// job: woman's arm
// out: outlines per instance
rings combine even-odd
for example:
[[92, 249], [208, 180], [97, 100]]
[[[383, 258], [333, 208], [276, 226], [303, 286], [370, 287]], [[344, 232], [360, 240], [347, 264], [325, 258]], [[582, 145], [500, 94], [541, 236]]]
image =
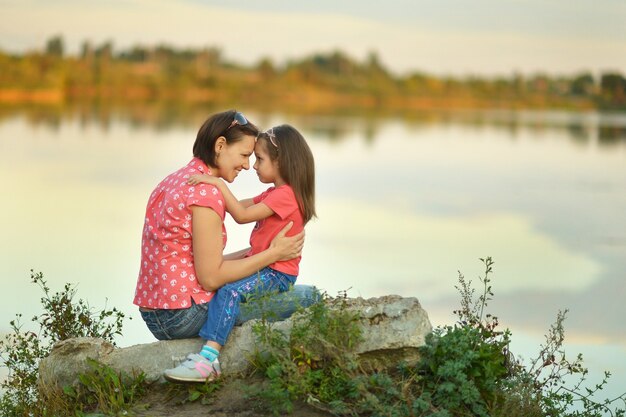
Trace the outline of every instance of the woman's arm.
[[250, 251], [250, 247], [248, 247], [248, 248], [240, 250], [236, 252], [231, 253], [223, 255], [224, 260], [233, 260], [240, 259], [244, 258], [246, 254]]
[[235, 281], [250, 275], [267, 266], [279, 260], [287, 260], [300, 256], [304, 242], [304, 231], [292, 237], [284, 236], [292, 226], [290, 222], [274, 239], [269, 248], [257, 254], [242, 259], [228, 260], [223, 255], [222, 220], [214, 210], [206, 207], [192, 206], [192, 241], [196, 276], [201, 286], [208, 291], [214, 291], [227, 283]]
[[254, 222], [269, 217], [275, 213], [264, 203], [254, 204], [253, 199], [247, 199], [240, 201], [234, 196], [227, 185], [222, 179], [205, 174], [197, 174], [191, 176], [188, 180], [188, 184], [207, 183], [216, 186], [221, 192], [224, 197], [227, 210], [238, 224], [244, 224]]

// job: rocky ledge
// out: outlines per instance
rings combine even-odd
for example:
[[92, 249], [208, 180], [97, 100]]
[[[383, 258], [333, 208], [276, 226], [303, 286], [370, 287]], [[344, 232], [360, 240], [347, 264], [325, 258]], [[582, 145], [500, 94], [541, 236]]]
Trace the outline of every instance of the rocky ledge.
[[[61, 387], [76, 383], [80, 374], [89, 371], [86, 358], [92, 358], [118, 370], [124, 370], [128, 373], [144, 371], [149, 382], [162, 380], [162, 371], [175, 366], [190, 353], [198, 351], [204, 342], [199, 338], [167, 341], [162, 341], [122, 348], [117, 348], [102, 339], [90, 338], [76, 338], [62, 341], [56, 344], [48, 357], [40, 363], [40, 385], [47, 388]], [[424, 344], [425, 336], [433, 330], [428, 317], [416, 298], [408, 298], [397, 296], [385, 296], [377, 298], [365, 299], [359, 298], [347, 299], [348, 309], [360, 312], [364, 339], [355, 350], [366, 364], [373, 368], [384, 368], [401, 360], [411, 363], [418, 359], [418, 347]], [[220, 356], [223, 371], [225, 375], [235, 375], [246, 371], [249, 366], [247, 359], [257, 346], [251, 322], [247, 322], [233, 330]], [[276, 328], [288, 334], [292, 326], [292, 320], [288, 319], [274, 324]]]

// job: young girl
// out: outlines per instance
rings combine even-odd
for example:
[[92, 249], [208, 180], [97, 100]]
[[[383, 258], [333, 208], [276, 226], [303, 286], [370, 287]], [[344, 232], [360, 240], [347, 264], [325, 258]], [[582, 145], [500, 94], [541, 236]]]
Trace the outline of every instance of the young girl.
[[[222, 179], [205, 174], [191, 176], [188, 182], [193, 185], [200, 183], [208, 183], [219, 188], [223, 195], [227, 210], [238, 224], [256, 222], [250, 238], [251, 249], [244, 256], [251, 256], [268, 248], [273, 238], [289, 223], [293, 224], [287, 235], [293, 235], [301, 232], [308, 221], [316, 215], [314, 204], [314, 161], [312, 153], [303, 136], [291, 125], [280, 125], [258, 135], [254, 150], [256, 161], [253, 167], [262, 183], [275, 185], [254, 198], [238, 201]], [[284, 292], [295, 283], [299, 270], [300, 257], [285, 261], [278, 261], [250, 276], [219, 288], [209, 304], [207, 319], [199, 335], [207, 341], [199, 355], [190, 355], [189, 359], [174, 369], [166, 370], [164, 375], [167, 380], [179, 382], [202, 382], [219, 375], [219, 352], [229, 336], [238, 314], [241, 297], [253, 293], [275, 291]]]

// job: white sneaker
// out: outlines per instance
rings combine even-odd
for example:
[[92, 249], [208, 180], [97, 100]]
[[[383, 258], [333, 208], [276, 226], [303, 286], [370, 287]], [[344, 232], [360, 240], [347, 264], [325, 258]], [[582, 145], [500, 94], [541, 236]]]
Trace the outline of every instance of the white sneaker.
[[188, 355], [187, 359], [176, 368], [165, 370], [164, 375], [165, 379], [172, 382], [201, 382], [212, 381], [222, 373], [218, 359], [216, 359], [212, 362], [196, 352]]

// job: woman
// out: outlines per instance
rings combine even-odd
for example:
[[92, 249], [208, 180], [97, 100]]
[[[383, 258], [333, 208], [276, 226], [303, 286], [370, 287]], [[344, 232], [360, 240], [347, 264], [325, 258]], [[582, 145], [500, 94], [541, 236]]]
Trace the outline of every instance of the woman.
[[[160, 340], [196, 337], [207, 319], [207, 310], [214, 291], [227, 283], [241, 279], [275, 262], [300, 256], [304, 240], [304, 232], [288, 237], [291, 225], [287, 225], [275, 238], [268, 249], [252, 256], [244, 257], [248, 249], [228, 255], [222, 255], [227, 236], [224, 224], [225, 206], [222, 194], [216, 187], [206, 184], [188, 185], [187, 180], [192, 174], [208, 174], [232, 182], [243, 169], [249, 169], [249, 157], [253, 154], [258, 129], [239, 112], [229, 111], [211, 115], [199, 129], [193, 148], [193, 159], [185, 166], [166, 177], [151, 194], [147, 207], [143, 232], [141, 266], [133, 303], [139, 306], [142, 317], [155, 337]], [[296, 294], [302, 305], [310, 305], [317, 297], [313, 287], [300, 286]], [[282, 304], [279, 299], [276, 315], [283, 317], [293, 312], [293, 294], [287, 294], [288, 300]]]

